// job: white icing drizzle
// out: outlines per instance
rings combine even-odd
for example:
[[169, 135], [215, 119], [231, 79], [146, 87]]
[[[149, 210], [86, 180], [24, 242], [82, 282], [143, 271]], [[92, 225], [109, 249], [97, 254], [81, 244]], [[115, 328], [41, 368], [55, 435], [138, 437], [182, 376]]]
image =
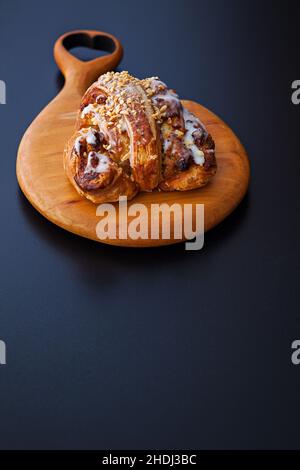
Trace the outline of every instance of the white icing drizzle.
[[88, 105], [82, 110], [81, 114], [81, 118], [85, 117], [86, 114], [93, 112], [95, 112], [95, 109], [94, 104], [90, 104]]
[[86, 142], [90, 145], [96, 145], [97, 141], [96, 137], [94, 133], [91, 128], [90, 128], [87, 133], [86, 138]]
[[166, 89], [167, 88], [166, 84], [157, 77], [152, 77], [150, 78], [151, 82], [151, 86], [153, 90], [154, 89], [157, 87], [161, 86]]
[[172, 129], [168, 124], [164, 123], [163, 123], [161, 128], [161, 132], [162, 148], [164, 153], [166, 153], [170, 147], [171, 146], [171, 142], [170, 137]]
[[154, 96], [153, 95], [152, 101], [156, 102], [162, 100], [166, 102], [174, 102], [178, 103], [179, 101], [179, 99], [177, 95], [170, 91], [162, 95], [161, 93]]
[[98, 159], [98, 163], [96, 167], [93, 167], [91, 162], [93, 157], [94, 156], [95, 156], [95, 152], [89, 152], [87, 159], [87, 164], [84, 171], [85, 174], [90, 172], [95, 173], [102, 173], [108, 171], [109, 167], [109, 160], [107, 156], [99, 153], [96, 153], [96, 155]]
[[184, 143], [187, 148], [191, 150], [193, 158], [195, 164], [202, 166], [205, 162], [204, 153], [195, 145], [195, 141], [193, 136], [193, 132], [197, 129], [196, 125], [199, 124], [197, 118], [191, 113], [185, 109], [183, 111], [183, 115], [186, 131], [184, 138]]
[[163, 138], [163, 150], [165, 154], [169, 148], [171, 144], [170, 140], [167, 138]]
[[126, 122], [124, 118], [123, 118], [119, 121], [120, 125], [120, 131], [123, 132], [127, 131], [127, 126]]
[[75, 141], [74, 146], [75, 150], [78, 155], [80, 155], [80, 146], [82, 138], [82, 136], [79, 136]]
[[96, 137], [92, 129], [87, 130], [89, 131], [80, 131], [80, 136], [76, 138], [74, 145], [74, 148], [77, 154], [80, 155], [80, 146], [83, 139], [86, 138], [86, 142], [91, 145], [96, 145], [97, 141]]

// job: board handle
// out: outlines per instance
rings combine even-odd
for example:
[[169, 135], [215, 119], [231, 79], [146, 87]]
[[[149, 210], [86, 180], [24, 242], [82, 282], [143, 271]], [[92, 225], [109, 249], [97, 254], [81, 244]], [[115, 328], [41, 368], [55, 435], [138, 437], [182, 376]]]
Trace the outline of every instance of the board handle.
[[[57, 39], [54, 48], [54, 56], [57, 64], [65, 78], [65, 88], [69, 88], [78, 91], [82, 94], [95, 79], [100, 75], [116, 67], [122, 59], [123, 53], [123, 48], [119, 40], [109, 33], [91, 30], [76, 30], [64, 34]], [[73, 55], [68, 51], [74, 47], [87, 47], [93, 49], [109, 52], [106, 55], [89, 61], [82, 61]]]

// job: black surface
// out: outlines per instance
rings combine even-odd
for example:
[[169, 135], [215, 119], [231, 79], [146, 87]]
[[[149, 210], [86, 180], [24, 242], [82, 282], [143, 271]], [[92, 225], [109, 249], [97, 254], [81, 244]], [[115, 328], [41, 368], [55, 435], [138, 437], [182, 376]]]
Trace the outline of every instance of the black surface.
[[[7, 83], [7, 105], [0, 106], [1, 164], [0, 182], [1, 220], [0, 338], [7, 343], [7, 366], [0, 366], [0, 449], [44, 449], [186, 448], [210, 449], [223, 448], [299, 448], [300, 402], [299, 398], [300, 368], [291, 364], [291, 342], [300, 337], [298, 296], [299, 258], [299, 128], [300, 108], [291, 104], [291, 82], [300, 77], [299, 50], [299, 9], [296, 2], [160, 1], [90, 1], [85, 3], [77, 1], [51, 2], [0, 1], [0, 78]], [[98, 29], [114, 33], [124, 43], [125, 55], [120, 67], [140, 77], [158, 75], [183, 97], [199, 101], [222, 117], [235, 131], [248, 151], [253, 169], [249, 194], [232, 216], [206, 236], [204, 249], [198, 252], [185, 252], [183, 245], [151, 250], [118, 249], [80, 239], [50, 224], [33, 209], [19, 191], [15, 176], [16, 151], [23, 132], [40, 110], [57, 94], [62, 82], [52, 56], [53, 41], [63, 32], [78, 28]]]

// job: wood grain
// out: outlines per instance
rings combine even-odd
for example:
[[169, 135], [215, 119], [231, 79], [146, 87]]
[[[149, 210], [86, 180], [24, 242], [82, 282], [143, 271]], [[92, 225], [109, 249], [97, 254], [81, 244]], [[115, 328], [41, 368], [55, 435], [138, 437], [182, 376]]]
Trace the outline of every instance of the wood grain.
[[[33, 206], [45, 217], [62, 228], [81, 236], [106, 243], [129, 246], [155, 246], [179, 242], [171, 236], [170, 240], [140, 240], [122, 239], [98, 240], [96, 233], [96, 226], [100, 219], [96, 214], [96, 205], [79, 196], [66, 177], [63, 169], [62, 154], [66, 142], [74, 130], [75, 121], [81, 97], [85, 90], [99, 75], [116, 66], [122, 56], [122, 46], [113, 36], [95, 31], [76, 31], [60, 37], [54, 48], [56, 60], [66, 79], [64, 88], [59, 94], [38, 116], [26, 131], [20, 144], [17, 160], [17, 178], [23, 192]], [[229, 127], [216, 115], [199, 104], [191, 101], [183, 101], [184, 106], [197, 115], [212, 135], [216, 143], [216, 153], [218, 168], [217, 174], [206, 187], [194, 191], [168, 193], [155, 191], [148, 193], [141, 193], [127, 204], [142, 203], [150, 208], [150, 203], [205, 204], [205, 230], [212, 228], [233, 211], [246, 193], [249, 181], [249, 162], [245, 151], [239, 140]], [[69, 53], [64, 46], [64, 39], [84, 33], [91, 40], [100, 35], [107, 36], [115, 45], [115, 50], [112, 54], [87, 62], [81, 62]], [[115, 204], [117, 214], [119, 205]]]

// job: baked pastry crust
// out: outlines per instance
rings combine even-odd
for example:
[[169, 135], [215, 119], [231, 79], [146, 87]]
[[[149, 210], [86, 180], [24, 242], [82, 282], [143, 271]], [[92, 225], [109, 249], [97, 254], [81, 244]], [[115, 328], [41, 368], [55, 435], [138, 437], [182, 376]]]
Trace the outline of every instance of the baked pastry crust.
[[183, 107], [175, 91], [170, 89], [156, 77], [140, 80], [131, 76], [126, 72], [117, 73], [109, 72], [100, 77], [86, 92], [82, 99], [75, 132], [68, 142], [64, 152], [64, 165], [67, 176], [78, 192], [95, 203], [118, 201], [120, 195], [131, 199], [140, 191], [150, 191], [156, 188], [165, 191], [183, 191], [198, 188], [206, 184], [216, 172], [215, 146], [212, 138], [198, 118]]

